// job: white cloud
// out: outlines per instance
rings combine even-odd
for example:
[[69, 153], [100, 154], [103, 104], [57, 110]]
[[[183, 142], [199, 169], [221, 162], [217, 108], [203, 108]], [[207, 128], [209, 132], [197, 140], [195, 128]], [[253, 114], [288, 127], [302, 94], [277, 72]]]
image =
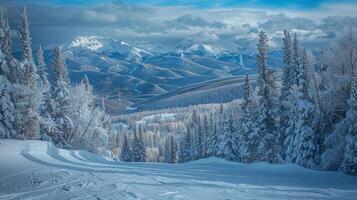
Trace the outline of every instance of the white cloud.
[[109, 13], [99, 12], [91, 10], [87, 10], [82, 13], [82, 20], [87, 22], [98, 23], [113, 23], [118, 22], [118, 19], [116, 15]]

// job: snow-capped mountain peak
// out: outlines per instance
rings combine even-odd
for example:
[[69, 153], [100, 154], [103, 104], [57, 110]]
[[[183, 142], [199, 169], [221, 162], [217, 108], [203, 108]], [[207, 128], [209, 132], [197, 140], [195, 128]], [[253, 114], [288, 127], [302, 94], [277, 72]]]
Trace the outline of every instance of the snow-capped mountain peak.
[[188, 47], [187, 52], [208, 56], [214, 56], [220, 52], [219, 49], [216, 48], [205, 44], [193, 44], [189, 49]]
[[80, 36], [76, 38], [69, 44], [69, 48], [71, 49], [76, 48], [85, 49], [91, 51], [97, 51], [104, 46], [103, 42], [103, 38], [95, 36]]

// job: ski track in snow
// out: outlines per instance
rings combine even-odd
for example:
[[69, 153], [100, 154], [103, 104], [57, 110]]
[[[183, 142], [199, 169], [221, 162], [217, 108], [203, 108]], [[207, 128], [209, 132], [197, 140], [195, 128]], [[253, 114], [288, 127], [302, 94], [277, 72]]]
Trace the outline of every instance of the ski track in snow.
[[70, 151], [58, 149], [50, 143], [38, 141], [22, 141], [0, 140], [0, 200], [31, 199], [42, 199], [46, 200], [57, 199], [79, 200], [84, 199], [106, 200], [113, 199], [241, 199], [332, 199], [352, 200], [357, 198], [357, 178], [336, 172], [313, 171], [293, 165], [270, 165], [265, 163], [245, 164], [231, 162], [216, 158], [211, 158], [183, 164], [174, 165], [159, 163], [127, 163], [108, 160], [84, 151]]

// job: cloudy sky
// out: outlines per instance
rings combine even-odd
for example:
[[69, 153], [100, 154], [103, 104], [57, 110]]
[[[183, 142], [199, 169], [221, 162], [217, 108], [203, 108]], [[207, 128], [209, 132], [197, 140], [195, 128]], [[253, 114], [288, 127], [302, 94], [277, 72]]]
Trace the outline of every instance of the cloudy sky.
[[347, 26], [357, 27], [357, 0], [351, 0], [238, 0], [119, 0], [0, 0], [0, 6], [10, 19], [14, 37], [16, 37], [16, 29], [18, 22], [18, 15], [21, 5], [25, 4], [28, 8], [34, 48], [40, 44], [49, 48], [55, 45], [65, 44], [77, 36], [83, 36], [98, 35], [106, 37], [114, 37], [124, 40], [147, 50], [156, 51], [166, 51], [174, 49], [180, 46], [192, 43], [205, 43], [224, 50], [252, 51], [254, 49], [257, 31], [262, 29], [268, 32], [271, 39], [271, 47], [279, 48], [281, 34], [284, 29], [290, 30], [298, 35], [306, 46], [318, 48], [336, 39]]

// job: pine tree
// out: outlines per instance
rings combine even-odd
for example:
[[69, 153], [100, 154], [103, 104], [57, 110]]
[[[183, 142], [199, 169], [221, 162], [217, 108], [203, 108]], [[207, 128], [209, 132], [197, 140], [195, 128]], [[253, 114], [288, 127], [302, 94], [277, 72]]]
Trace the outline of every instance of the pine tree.
[[295, 131], [297, 124], [298, 101], [298, 92], [299, 94], [298, 87], [294, 84], [290, 90], [291, 94], [290, 99], [286, 99], [290, 105], [289, 106], [289, 116], [286, 120], [284, 129], [282, 129], [282, 135], [284, 135], [284, 143], [283, 141], [284, 149], [284, 153], [285, 161], [289, 163], [295, 163], [296, 157], [296, 150], [298, 143], [297, 144], [298, 140], [297, 138], [298, 136], [296, 131]]
[[40, 122], [39, 108], [42, 103], [42, 96], [41, 91], [37, 84], [37, 68], [33, 61], [32, 54], [31, 44], [31, 40], [29, 32], [29, 26], [27, 16], [27, 12], [24, 6], [22, 11], [21, 18], [21, 22], [19, 28], [20, 36], [22, 45], [23, 57], [23, 63], [20, 63], [20, 68], [22, 73], [16, 76], [20, 78], [19, 80], [20, 86], [19, 84], [16, 93], [18, 94], [14, 95], [16, 98], [15, 106], [18, 113], [15, 119], [17, 125], [17, 129], [18, 133], [23, 133], [26, 139], [38, 139], [40, 134]]
[[136, 162], [145, 162], [146, 158], [146, 154], [145, 147], [142, 136], [142, 130], [141, 126], [139, 126], [138, 133], [136, 132], [138, 131], [134, 131], [134, 139], [132, 145], [132, 151], [133, 161]]
[[225, 121], [224, 130], [225, 139], [223, 155], [224, 158], [230, 160], [237, 160], [238, 157], [237, 152], [237, 146], [236, 129], [234, 123], [235, 122], [234, 117], [232, 113], [230, 113], [227, 117]]
[[47, 77], [48, 77], [48, 75], [45, 70], [46, 66], [44, 59], [42, 47], [40, 46], [37, 52], [37, 72], [39, 76], [39, 85], [44, 88], [49, 90], [50, 84]]
[[188, 126], [187, 125], [186, 131], [180, 141], [179, 149], [180, 153], [180, 160], [179, 158], [178, 162], [184, 162], [189, 161], [193, 158], [191, 158], [192, 148], [192, 142], [191, 144], [192, 139], [191, 132], [191, 128]]
[[[15, 138], [16, 134], [16, 132], [13, 126], [14, 122], [14, 109], [15, 109], [13, 104], [9, 93], [7, 88], [8, 86], [7, 84], [3, 82], [0, 87], [1, 91], [0, 106], [0, 138], [4, 138], [9, 139]], [[5, 81], [9, 82], [7, 80], [3, 80], [4, 77], [0, 77], [1, 81]]]
[[121, 152], [120, 159], [121, 161], [130, 162], [131, 160], [132, 155], [128, 140], [128, 139], [125, 133], [123, 135], [123, 142]]
[[205, 113], [202, 124], [202, 137], [203, 135], [202, 141], [203, 139], [202, 146], [202, 157], [207, 157], [207, 154], [206, 154], [208, 146], [208, 141], [210, 133], [210, 129], [207, 116]]
[[303, 55], [301, 59], [301, 64], [299, 69], [298, 80], [298, 87], [299, 91], [298, 96], [299, 97], [298, 102], [297, 119], [296, 134], [298, 137], [294, 139], [298, 141], [297, 150], [297, 157], [295, 162], [300, 165], [308, 168], [312, 168], [316, 165], [315, 160], [316, 154], [318, 150], [317, 138], [316, 137], [313, 125], [315, 115], [315, 106], [312, 101], [309, 94], [309, 85], [308, 66], [309, 64], [306, 50], [304, 50]]
[[253, 92], [248, 74], [245, 79], [244, 88], [243, 100], [241, 106], [242, 115], [239, 122], [240, 131], [239, 154], [239, 160], [247, 163], [251, 162], [256, 159], [256, 155], [258, 143], [259, 139], [253, 130], [255, 106], [253, 100]]
[[[9, 139], [11, 138], [15, 138], [16, 134], [15, 127], [14, 129], [14, 125], [15, 115], [14, 117], [15, 110], [14, 103], [13, 105], [12, 99], [9, 92], [13, 90], [12, 85], [8, 80], [6, 75], [1, 73], [3, 71], [1, 70], [0, 71], [0, 138], [5, 138]], [[7, 61], [6, 63], [5, 57], [2, 53], [1, 48], [0, 50], [0, 69], [4, 69], [6, 70], [7, 66]]]
[[175, 163], [176, 161], [176, 150], [174, 142], [173, 136], [168, 136], [170, 137], [166, 138], [165, 143], [165, 148], [164, 161], [168, 163]]
[[[280, 109], [281, 118], [280, 131], [281, 141], [285, 141], [287, 134], [286, 136], [287, 130], [289, 125], [288, 124], [290, 120], [290, 117], [293, 116], [291, 105], [292, 105], [290, 101], [292, 98], [291, 90], [294, 83], [293, 81], [295, 77], [293, 77], [293, 73], [294, 69], [292, 65], [292, 43], [291, 39], [290, 34], [289, 32], [285, 30], [284, 32], [283, 43], [283, 51], [284, 55], [283, 57], [283, 61], [285, 65], [283, 69], [282, 85], [281, 90], [280, 100], [281, 104]], [[286, 149], [284, 149], [282, 153], [284, 153]]]
[[31, 40], [29, 30], [29, 26], [27, 10], [25, 6], [22, 8], [21, 17], [21, 21], [19, 26], [19, 30], [23, 52], [23, 60], [28, 62], [32, 62], [33, 61], [31, 45]]
[[338, 168], [341, 170], [349, 174], [353, 175], [357, 175], [357, 81], [356, 77], [353, 77], [351, 83], [350, 97], [348, 101], [348, 111], [347, 111], [345, 120], [348, 125], [347, 128], [348, 131], [345, 137], [345, 144], [342, 165]]
[[58, 47], [57, 46], [54, 50], [54, 57], [55, 57], [52, 63], [54, 70], [53, 85], [56, 86], [57, 80], [61, 80], [65, 82], [65, 84], [70, 85], [70, 81], [68, 75], [68, 71], [66, 66], [62, 57], [61, 49]]
[[2, 29], [0, 36], [1, 46], [0, 44], [2, 52], [5, 56], [6, 62], [7, 60], [8, 64], [11, 57], [12, 48], [10, 47], [12, 46], [11, 37], [10, 27], [8, 19], [4, 17], [2, 10], [0, 10], [0, 29]]
[[300, 57], [301, 57], [300, 52], [297, 36], [295, 33], [292, 45], [292, 58], [291, 63], [292, 67], [291, 71], [292, 77], [291, 75], [292, 80], [289, 80], [293, 82], [291, 83], [297, 85], [299, 84], [298, 81], [299, 69], [301, 64]]
[[54, 73], [54, 77], [52, 87], [52, 95], [54, 102], [54, 111], [53, 116], [55, 121], [57, 125], [58, 133], [56, 134], [56, 138], [52, 138], [56, 144], [60, 144], [58, 145], [63, 146], [69, 145], [67, 140], [70, 135], [71, 129], [72, 129], [71, 125], [72, 123], [69, 117], [71, 112], [70, 107], [70, 90], [69, 81], [67, 77], [67, 72], [66, 67], [62, 58], [61, 52], [58, 46], [54, 51], [55, 57], [53, 63]]
[[276, 156], [275, 147], [278, 134], [277, 133], [277, 129], [278, 125], [277, 121], [278, 117], [278, 105], [276, 97], [278, 96], [276, 88], [274, 73], [270, 70], [268, 68], [267, 64], [268, 38], [265, 31], [259, 32], [258, 52], [257, 59], [257, 63], [259, 71], [258, 84], [259, 89], [258, 94], [261, 96], [259, 104], [257, 122], [256, 134], [261, 138], [259, 143], [258, 152], [260, 158], [259, 159], [263, 161], [274, 162], [276, 161]]
[[37, 63], [38, 85], [43, 95], [43, 103], [40, 107], [40, 112], [41, 118], [40, 122], [41, 132], [41, 138], [44, 140], [48, 140], [53, 137], [57, 132], [58, 131], [55, 123], [53, 118], [54, 106], [50, 91], [51, 87], [47, 77], [48, 75], [45, 70], [46, 65], [44, 60], [43, 53], [41, 46], [40, 47], [37, 52]]
[[216, 156], [218, 148], [218, 134], [217, 127], [212, 111], [209, 116], [209, 134], [207, 140], [207, 146], [206, 155], [209, 156]]

